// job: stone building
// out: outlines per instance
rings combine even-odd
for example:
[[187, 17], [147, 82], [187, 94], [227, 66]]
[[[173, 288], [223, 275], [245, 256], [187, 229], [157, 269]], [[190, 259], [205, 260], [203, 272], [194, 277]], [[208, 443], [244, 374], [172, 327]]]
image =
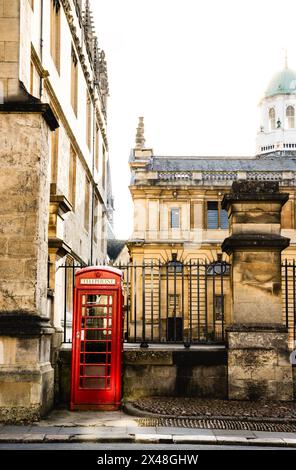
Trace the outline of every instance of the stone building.
[[[132, 236], [128, 243], [131, 259], [138, 264], [163, 264], [172, 263], [172, 269], [180, 269], [175, 283], [173, 276], [166, 287], [166, 280], [159, 283], [157, 292], [155, 282], [156, 274], [147, 274], [145, 283], [139, 282], [136, 288], [140, 300], [145, 287], [145, 292], [154, 292], [154, 304], [137, 304], [138, 320], [131, 315], [130, 329], [141, 336], [143, 308], [146, 320], [151, 323], [151, 310], [162, 310], [158, 305], [163, 304], [163, 309], [160, 313], [161, 318], [175, 316], [175, 327], [178, 318], [185, 314], [183, 322], [183, 332], [189, 328], [187, 316], [192, 292], [193, 311], [199, 309], [196, 291], [198, 282], [205, 282], [214, 270], [209, 265], [203, 275], [199, 277], [200, 267], [196, 267], [194, 280], [190, 286], [187, 278], [191, 276], [191, 267], [187, 264], [212, 263], [221, 263], [230, 261], [227, 253], [222, 252], [221, 245], [224, 239], [229, 236], [229, 224], [227, 211], [222, 206], [223, 195], [229, 191], [233, 182], [245, 181], [271, 181], [279, 183], [281, 191], [289, 194], [289, 199], [282, 208], [280, 225], [281, 235], [290, 239], [290, 245], [282, 252], [282, 260], [296, 260], [295, 180], [296, 174], [296, 125], [295, 118], [296, 96], [296, 73], [285, 65], [284, 69], [273, 77], [260, 104], [261, 114], [261, 124], [257, 139], [257, 155], [248, 157], [160, 156], [145, 146], [143, 118], [140, 118], [136, 137], [136, 144], [130, 155], [131, 180], [130, 189], [134, 205], [134, 228]], [[226, 326], [230, 320], [231, 300], [229, 288], [229, 277], [226, 272], [223, 294], [216, 286], [216, 293], [213, 292], [212, 283], [208, 283], [207, 291], [204, 297], [208, 311], [202, 320], [208, 327], [221, 317], [221, 310]], [[148, 340], [157, 334], [159, 327], [158, 322], [156, 328], [149, 326]], [[289, 312], [291, 327], [294, 320], [292, 305]], [[187, 271], [182, 279], [182, 264], [187, 266]], [[179, 268], [174, 268], [176, 262], [180, 264]], [[133, 325], [134, 320], [138, 325], [138, 329]], [[290, 278], [289, 287], [294, 282]], [[180, 304], [184, 297], [184, 306]], [[283, 309], [283, 317], [287, 313]]]
[[[108, 76], [105, 54], [100, 48], [94, 29], [90, 0], [1, 0], [0, 5], [0, 125], [1, 132], [0, 155], [1, 202], [0, 246], [0, 418], [6, 420], [38, 417], [52, 406], [54, 389], [54, 363], [61, 340], [65, 312], [71, 326], [72, 300], [72, 280], [64, 265], [105, 263], [107, 256], [107, 232], [112, 220], [113, 204], [108, 155], [107, 122]], [[69, 294], [64, 307], [65, 289]]]
[[143, 117], [139, 121], [135, 146], [130, 155], [131, 182], [130, 189], [134, 205], [134, 231], [127, 243], [132, 261], [127, 276], [130, 287], [127, 292], [126, 337], [124, 391], [126, 400], [147, 396], [164, 395], [195, 396], [238, 399], [291, 400], [295, 397], [295, 369], [289, 361], [289, 351], [295, 347], [296, 222], [295, 217], [296, 135], [295, 109], [296, 103], [296, 72], [289, 69], [285, 63], [285, 68], [273, 77], [260, 104], [261, 112], [261, 123], [257, 138], [257, 154], [249, 157], [160, 156], [145, 146]]

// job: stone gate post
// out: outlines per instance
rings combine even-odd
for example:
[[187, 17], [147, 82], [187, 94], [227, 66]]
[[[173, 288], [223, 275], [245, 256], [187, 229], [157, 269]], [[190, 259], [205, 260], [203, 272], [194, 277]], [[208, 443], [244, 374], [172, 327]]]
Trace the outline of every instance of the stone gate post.
[[248, 400], [252, 399], [275, 400], [293, 400], [292, 367], [289, 360], [287, 329], [284, 323], [282, 310], [281, 269], [281, 251], [289, 245], [290, 240], [280, 235], [281, 227], [281, 208], [289, 198], [288, 194], [279, 192], [279, 184], [275, 182], [242, 181], [233, 183], [231, 192], [223, 197], [222, 208], [227, 209], [230, 222], [230, 236], [223, 241], [222, 250], [230, 255], [231, 263], [231, 277], [232, 307], [231, 324], [228, 330], [228, 389], [229, 399]]

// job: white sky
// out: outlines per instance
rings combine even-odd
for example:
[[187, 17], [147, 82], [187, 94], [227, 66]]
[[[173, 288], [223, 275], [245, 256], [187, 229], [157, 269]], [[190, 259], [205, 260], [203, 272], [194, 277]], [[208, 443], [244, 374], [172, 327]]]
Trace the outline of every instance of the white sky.
[[129, 153], [134, 144], [138, 116], [145, 116], [146, 146], [153, 148], [156, 155], [253, 155], [255, 151], [255, 138], [259, 123], [257, 105], [272, 75], [284, 66], [284, 48], [288, 49], [289, 68], [296, 68], [296, 2], [290, 0], [91, 0], [95, 16], [95, 25], [101, 47], [107, 55], [110, 89], [108, 112], [108, 128], [113, 188], [115, 199], [115, 233], [118, 238], [128, 238], [132, 230], [132, 205], [128, 188], [130, 176], [128, 165]]

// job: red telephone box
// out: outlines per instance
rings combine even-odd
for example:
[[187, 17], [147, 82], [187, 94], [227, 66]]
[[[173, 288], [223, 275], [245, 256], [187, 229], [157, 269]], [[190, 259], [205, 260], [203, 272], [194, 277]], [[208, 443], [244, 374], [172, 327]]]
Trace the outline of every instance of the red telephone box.
[[75, 283], [73, 325], [71, 401], [70, 409], [97, 409], [110, 410], [119, 409], [121, 402], [121, 365], [123, 344], [122, 337], [123, 316], [122, 293], [122, 272], [117, 269], [109, 267], [87, 267], [76, 272]]

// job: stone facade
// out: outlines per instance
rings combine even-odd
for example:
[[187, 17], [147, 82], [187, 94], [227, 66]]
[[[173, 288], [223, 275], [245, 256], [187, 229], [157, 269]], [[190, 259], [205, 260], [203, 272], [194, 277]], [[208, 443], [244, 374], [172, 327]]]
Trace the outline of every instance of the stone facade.
[[123, 397], [124, 401], [132, 401], [144, 396], [170, 396], [220, 398], [227, 398], [227, 358], [225, 350], [193, 351], [167, 350], [157, 351], [152, 349], [148, 351], [125, 351], [124, 358]]
[[42, 115], [14, 114], [0, 113], [1, 130], [5, 138], [1, 140], [0, 153], [1, 184], [0, 188], [1, 198], [0, 265], [1, 269], [0, 282], [0, 419], [6, 421], [38, 418], [41, 414], [49, 410], [53, 403], [53, 389], [54, 375], [50, 360], [50, 342], [52, 331], [47, 314], [47, 272], [48, 238], [47, 233], [49, 189], [49, 167], [48, 156], [50, 136], [50, 130]]
[[107, 115], [108, 79], [105, 54], [99, 47], [92, 25], [92, 15], [89, 1], [63, 0], [49, 0], [45, 2], [31, 2], [27, 0], [0, 0], [0, 122], [1, 134], [0, 151], [1, 213], [0, 232], [0, 421], [15, 421], [36, 419], [52, 408], [54, 391], [58, 384], [57, 361], [64, 325], [64, 311], [71, 330], [73, 303], [72, 294], [65, 299], [65, 291], [72, 293], [72, 280], [61, 267], [66, 264], [101, 264], [107, 260], [107, 216], [112, 223], [112, 196], [106, 125]]
[[[278, 202], [271, 201], [262, 216], [260, 207], [255, 207], [247, 214], [249, 222], [245, 223], [246, 214], [241, 213], [238, 201], [235, 208], [236, 231], [260, 231], [269, 222], [270, 234], [277, 234], [290, 239], [290, 244], [283, 250], [282, 255], [277, 251], [261, 253], [261, 261], [257, 265], [255, 276], [260, 284], [260, 298], [263, 304], [268, 300], [270, 289], [277, 289], [276, 280], [281, 278], [279, 259], [291, 261], [296, 258], [295, 181], [296, 173], [295, 154], [266, 155], [246, 157], [158, 156], [151, 148], [145, 148], [144, 125], [142, 117], [138, 127], [135, 147], [131, 153], [129, 163], [131, 170], [130, 190], [134, 205], [134, 232], [127, 243], [131, 259], [135, 264], [169, 263], [174, 260], [185, 265], [191, 263], [200, 263], [229, 262], [228, 252], [222, 252], [222, 241], [229, 236], [230, 230], [227, 212], [222, 206], [223, 197], [230, 189], [233, 182], [249, 182], [274, 181], [279, 184], [280, 192], [289, 194], [289, 198], [278, 213]], [[244, 290], [240, 290], [238, 295], [246, 296], [241, 300], [243, 305], [256, 294], [253, 279], [247, 279], [250, 274], [248, 266], [256, 255], [256, 249], [249, 249], [247, 253], [234, 252], [233, 256], [244, 258], [236, 264], [244, 267], [244, 271], [237, 273], [238, 282], [244, 281]], [[231, 297], [229, 276], [225, 276], [223, 296], [225, 325], [231, 325]], [[213, 323], [213, 301], [221, 295], [216, 282], [217, 291], [214, 296], [208, 281], [207, 299], [208, 303], [207, 324]], [[141, 300], [143, 283], [139, 281], [137, 287], [137, 318], [141, 335], [142, 304]], [[272, 307], [277, 309], [279, 322], [286, 317], [286, 307], [281, 301], [279, 289], [276, 306], [274, 297]], [[182, 294], [181, 282], [178, 278], [175, 290], [172, 282], [169, 287], [169, 295], [181, 298]], [[289, 317], [290, 347], [293, 347], [293, 304], [289, 303]], [[189, 311], [188, 300], [190, 296], [185, 274], [184, 300], [186, 317]], [[252, 315], [254, 321], [261, 307], [258, 302], [247, 315]], [[162, 285], [162, 302], [165, 306], [166, 285]], [[147, 292], [149, 292], [150, 280], [148, 276], [145, 282]], [[151, 315], [147, 301], [146, 316]], [[192, 310], [196, 312], [198, 307], [196, 302]], [[282, 307], [281, 313], [278, 309], [280, 303]], [[194, 285], [193, 292], [198, 291]], [[289, 286], [293, 283], [290, 277]], [[177, 315], [181, 316], [180, 310]]]

